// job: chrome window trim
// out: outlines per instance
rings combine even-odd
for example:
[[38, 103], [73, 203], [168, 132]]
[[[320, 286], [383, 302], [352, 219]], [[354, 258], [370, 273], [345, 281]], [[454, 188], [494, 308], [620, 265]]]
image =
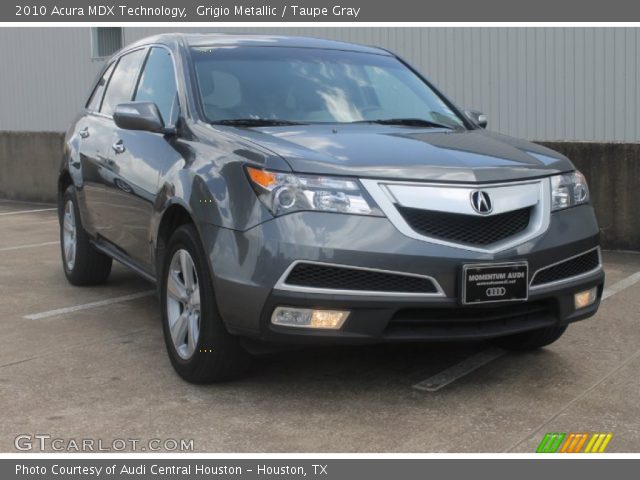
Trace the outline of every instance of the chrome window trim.
[[[529, 283], [529, 290], [536, 290], [573, 282], [590, 276], [602, 270], [603, 268], [601, 248], [599, 246], [582, 252], [582, 253], [571, 256], [559, 261], [545, 266], [537, 270], [533, 275]], [[587, 272], [562, 279], [534, 286], [533, 282], [538, 273], [581, 256], [582, 256], [587, 254], [595, 250], [598, 252], [598, 266], [595, 268]]]
[[[278, 280], [273, 290], [307, 293], [334, 295], [369, 296], [373, 295], [389, 297], [428, 297], [432, 298], [436, 297], [445, 298], [446, 296], [442, 288], [435, 278], [430, 276], [406, 272], [393, 271], [380, 269], [314, 261], [302, 260], [297, 260], [292, 262]], [[310, 287], [286, 284], [286, 280], [291, 272], [298, 264], [307, 264], [356, 270], [383, 273], [425, 279], [431, 281], [437, 292], [393, 292], [374, 290], [355, 290], [333, 289]]]
[[[462, 184], [423, 182], [407, 182], [387, 180], [359, 179], [361, 183], [393, 225], [405, 236], [418, 240], [459, 249], [483, 253], [498, 253], [516, 247], [544, 233], [549, 227], [551, 215], [551, 210], [550, 206], [551, 194], [550, 178], [546, 177], [541, 179], [483, 184], [466, 183]], [[492, 188], [508, 186], [530, 185], [535, 183], [538, 187], [538, 202], [532, 206], [532, 212], [529, 226], [522, 232], [508, 239], [483, 247], [449, 241], [423, 235], [417, 232], [408, 224], [394, 205], [394, 199], [386, 186], [393, 185], [404, 185], [417, 187], [424, 186], [431, 187], [465, 189], [470, 192], [474, 190], [484, 190], [490, 192]], [[476, 216], [487, 217], [492, 216], [474, 213]], [[443, 211], [441, 205], [439, 211]]]
[[172, 61], [174, 74], [179, 101], [179, 108], [182, 112], [181, 92], [179, 84], [180, 79], [176, 62], [176, 57], [170, 47], [164, 44], [158, 43], [143, 44], [145, 45], [136, 46], [126, 50], [122, 50], [110, 57], [107, 63], [107, 67], [100, 70], [102, 76], [112, 63], [114, 68], [110, 75], [101, 98], [98, 110], [87, 108], [87, 104], [91, 98], [96, 88], [98, 83], [102, 77], [98, 77], [97, 81], [94, 85], [86, 101], [84, 110], [86, 114], [110, 120], [113, 120], [113, 116], [101, 112], [102, 103], [113, 74], [117, 68], [117, 64], [123, 56], [134, 52], [138, 50], [146, 49], [143, 60], [137, 73], [136, 79], [129, 97], [129, 101], [133, 101], [149, 57], [152, 48], [161, 48], [167, 50]]

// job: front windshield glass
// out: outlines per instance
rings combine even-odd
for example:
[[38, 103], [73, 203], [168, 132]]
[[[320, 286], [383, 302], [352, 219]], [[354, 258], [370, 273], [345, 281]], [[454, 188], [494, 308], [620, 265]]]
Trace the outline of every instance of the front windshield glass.
[[464, 123], [432, 89], [393, 56], [325, 49], [271, 47], [193, 47], [191, 51], [203, 110], [207, 120], [212, 123], [238, 119], [260, 119], [307, 123], [346, 123], [395, 119], [418, 119], [454, 128], [464, 128]]

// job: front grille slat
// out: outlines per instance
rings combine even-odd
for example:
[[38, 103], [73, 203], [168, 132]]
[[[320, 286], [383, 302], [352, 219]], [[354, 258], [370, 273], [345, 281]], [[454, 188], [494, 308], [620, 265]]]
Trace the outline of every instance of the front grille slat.
[[380, 271], [307, 263], [298, 263], [291, 271], [284, 282], [288, 285], [322, 289], [403, 293], [429, 294], [437, 292], [437, 288], [430, 279]]
[[528, 227], [530, 220], [532, 207], [528, 207], [494, 215], [482, 216], [459, 214], [412, 208], [395, 205], [399, 212], [412, 229], [421, 234], [428, 237], [433, 237], [449, 241], [475, 245], [488, 245], [506, 239], [523, 231]]
[[597, 250], [593, 250], [589, 252], [555, 265], [541, 269], [535, 275], [531, 285], [534, 286], [541, 285], [571, 278], [595, 270], [600, 264], [599, 254]]

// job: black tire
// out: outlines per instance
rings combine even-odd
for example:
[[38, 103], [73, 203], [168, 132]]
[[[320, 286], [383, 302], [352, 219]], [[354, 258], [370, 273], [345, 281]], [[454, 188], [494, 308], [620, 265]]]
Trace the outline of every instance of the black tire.
[[[219, 313], [215, 299], [213, 286], [205, 254], [196, 229], [192, 224], [182, 226], [175, 231], [168, 242], [166, 257], [162, 261], [162, 271], [160, 281], [160, 297], [165, 344], [172, 364], [176, 372], [186, 381], [197, 384], [213, 383], [238, 378], [246, 372], [250, 364], [250, 355], [242, 346], [238, 337], [229, 334]], [[192, 259], [197, 278], [200, 296], [199, 311], [199, 333], [195, 349], [190, 358], [184, 359], [178, 352], [170, 334], [167, 284], [170, 275], [172, 258], [181, 250], [186, 250]]]
[[[77, 198], [74, 186], [69, 186], [63, 194], [61, 203], [58, 208], [60, 224], [60, 243], [63, 268], [67, 279], [72, 284], [78, 286], [86, 286], [102, 284], [106, 282], [110, 274], [112, 266], [112, 259], [98, 251], [91, 245], [90, 238], [82, 226], [78, 206]], [[64, 222], [65, 216], [65, 210], [68, 202], [71, 202], [75, 225], [75, 257], [73, 264], [69, 264], [65, 256]]]
[[568, 328], [565, 324], [561, 326], [554, 326], [535, 330], [499, 338], [493, 342], [497, 345], [508, 350], [519, 351], [535, 350], [551, 344], [560, 338]]

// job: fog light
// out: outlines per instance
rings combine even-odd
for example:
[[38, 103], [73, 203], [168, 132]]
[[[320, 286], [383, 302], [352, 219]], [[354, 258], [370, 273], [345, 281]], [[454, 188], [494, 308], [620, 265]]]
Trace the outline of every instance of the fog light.
[[586, 307], [594, 303], [597, 297], [597, 287], [574, 294], [574, 305], [576, 310]]
[[277, 307], [273, 313], [271, 320], [272, 324], [293, 327], [324, 329], [339, 329], [347, 318], [350, 311], [309, 309], [288, 307]]

